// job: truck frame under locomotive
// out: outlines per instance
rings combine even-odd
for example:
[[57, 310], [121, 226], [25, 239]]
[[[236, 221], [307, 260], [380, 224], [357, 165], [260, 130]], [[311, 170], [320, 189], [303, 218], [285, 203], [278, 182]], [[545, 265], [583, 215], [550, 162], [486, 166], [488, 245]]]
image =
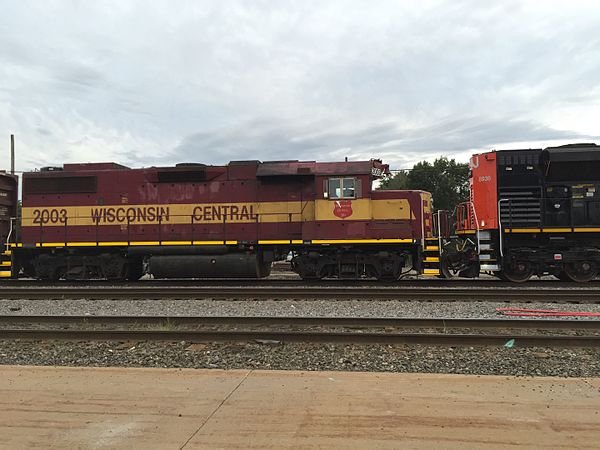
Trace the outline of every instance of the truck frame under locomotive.
[[[22, 217], [16, 221], [16, 196], [12, 196], [9, 208], [0, 218], [4, 233], [6, 266], [5, 277], [29, 277], [45, 280], [102, 278], [136, 280], [147, 272], [157, 278], [266, 277], [273, 261], [282, 260], [291, 252], [293, 269], [304, 279], [373, 277], [382, 280], [394, 280], [410, 270], [429, 275], [439, 275], [438, 239], [433, 236], [430, 193], [420, 191], [379, 191], [372, 188], [373, 181], [389, 174], [388, 166], [377, 160], [328, 163], [292, 161], [261, 162], [257, 161], [234, 161], [226, 165], [180, 164], [174, 167], [154, 167], [133, 169], [113, 163], [71, 164], [24, 173], [22, 179]], [[16, 179], [4, 176], [10, 185], [8, 191], [16, 193]]]
[[470, 159], [471, 179], [470, 201], [458, 206], [456, 212], [455, 235], [444, 239], [441, 260], [441, 270], [445, 277], [457, 276], [478, 277], [481, 272], [490, 272], [501, 278], [515, 282], [527, 281], [532, 275], [551, 274], [562, 280], [585, 282], [594, 279], [600, 269], [600, 147], [594, 144], [572, 144], [563, 146], [540, 149], [505, 150], [476, 154]]

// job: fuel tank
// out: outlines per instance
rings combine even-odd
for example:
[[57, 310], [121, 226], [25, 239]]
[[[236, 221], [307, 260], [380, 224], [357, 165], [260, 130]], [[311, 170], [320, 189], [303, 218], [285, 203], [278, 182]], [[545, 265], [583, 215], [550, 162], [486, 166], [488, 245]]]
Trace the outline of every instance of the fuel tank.
[[149, 272], [156, 278], [262, 278], [268, 276], [271, 270], [271, 262], [264, 262], [259, 254], [229, 253], [217, 255], [154, 255], [149, 258]]

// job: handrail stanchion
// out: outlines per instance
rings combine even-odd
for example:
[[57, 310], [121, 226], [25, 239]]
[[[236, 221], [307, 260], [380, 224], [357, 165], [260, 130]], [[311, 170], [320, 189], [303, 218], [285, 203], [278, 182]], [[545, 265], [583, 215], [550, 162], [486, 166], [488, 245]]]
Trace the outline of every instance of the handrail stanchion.
[[64, 222], [64, 244], [66, 248], [68, 244], [67, 231], [68, 233], [68, 227], [67, 225], [68, 219], [69, 218], [65, 217]]
[[161, 212], [158, 217], [158, 241], [160, 247], [162, 244], [162, 212]]
[[[441, 219], [441, 212], [439, 209], [437, 212], [438, 221], [437, 219], [438, 225], [437, 223], [438, 231], [438, 252], [441, 256], [442, 246], [442, 238]], [[441, 260], [440, 263], [441, 265]]]
[[479, 223], [474, 204], [473, 202], [469, 201], [469, 204], [472, 209], [472, 211], [476, 226], [477, 251], [478, 256], [480, 253], [480, 232]]
[[499, 240], [499, 252], [501, 257], [505, 256], [504, 255], [503, 250], [503, 228], [501, 214], [501, 203], [504, 202], [509, 202], [509, 226], [510, 224], [510, 199], [500, 199], [498, 202], [498, 218]]
[[191, 245], [194, 245], [194, 214], [192, 213], [190, 217], [191, 217], [191, 230], [190, 239]]
[[425, 245], [425, 230], [424, 211], [424, 202], [422, 199], [420, 207], [421, 211], [421, 247], [424, 251]]
[[256, 224], [256, 240], [257, 244], [260, 238], [260, 222], [259, 218], [260, 214], [258, 213], [257, 212], [255, 216]]
[[[14, 220], [18, 219], [16, 218], [10, 217], [9, 220], [9, 232], [7, 236], [5, 244], [6, 248], [5, 250], [8, 251], [10, 248], [10, 244], [13, 232], [16, 228], [14, 225]], [[18, 242], [18, 239], [16, 239], [16, 242]]]

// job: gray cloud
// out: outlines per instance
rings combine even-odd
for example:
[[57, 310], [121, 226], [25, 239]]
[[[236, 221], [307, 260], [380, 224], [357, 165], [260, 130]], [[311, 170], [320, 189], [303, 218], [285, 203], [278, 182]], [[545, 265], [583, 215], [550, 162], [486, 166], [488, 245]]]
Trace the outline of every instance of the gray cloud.
[[[450, 154], [459, 153], [467, 148], [484, 149], [511, 142], [530, 142], [566, 140], [594, 140], [600, 137], [587, 135], [571, 130], [557, 130], [532, 121], [503, 118], [492, 119], [473, 116], [442, 121], [435, 124], [408, 128], [399, 123], [389, 123], [337, 130], [331, 124], [313, 123], [291, 127], [283, 121], [255, 121], [234, 127], [210, 130], [189, 135], [175, 148], [173, 154], [186, 161], [222, 163], [239, 158], [268, 160], [279, 159], [299, 159], [334, 160], [348, 156], [354, 159], [376, 157], [382, 157], [396, 165], [404, 167], [430, 155]], [[316, 133], [312, 132], [320, 126], [323, 130]], [[169, 155], [163, 162], [167, 163], [173, 155]]]
[[3, 12], [12, 19], [0, 30], [0, 122], [17, 135], [19, 166], [23, 169], [69, 161], [117, 160], [130, 165], [171, 164], [182, 160], [221, 163], [236, 159], [324, 159], [380, 157], [402, 168], [422, 159], [444, 154], [464, 159], [472, 150], [514, 145], [547, 145], [575, 140], [598, 140], [600, 116], [600, 36], [597, 32], [600, 6], [594, 1], [546, 2], [512, 0], [492, 2], [422, 0], [417, 6], [391, 0], [378, 1], [273, 2], [251, 1], [163, 2], [121, 1], [93, 3], [12, 1]]

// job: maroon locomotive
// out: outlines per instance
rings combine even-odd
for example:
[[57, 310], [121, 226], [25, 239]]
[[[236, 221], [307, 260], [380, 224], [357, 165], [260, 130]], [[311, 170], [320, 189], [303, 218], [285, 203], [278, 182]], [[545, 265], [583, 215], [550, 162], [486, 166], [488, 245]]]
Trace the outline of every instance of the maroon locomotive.
[[156, 167], [133, 169], [113, 163], [70, 164], [23, 174], [22, 217], [19, 233], [4, 237], [12, 251], [11, 277], [23, 276], [49, 280], [86, 278], [137, 279], [147, 272], [157, 278], [237, 277], [263, 277], [269, 274], [271, 263], [293, 254], [292, 268], [304, 279], [320, 279], [325, 277], [397, 279], [406, 271], [438, 275], [436, 245], [432, 235], [431, 194], [421, 191], [379, 191], [372, 188], [373, 181], [389, 174], [388, 166], [377, 160], [328, 163], [292, 161], [261, 162], [257, 161], [233, 161], [226, 165], [179, 164], [174, 167]]

